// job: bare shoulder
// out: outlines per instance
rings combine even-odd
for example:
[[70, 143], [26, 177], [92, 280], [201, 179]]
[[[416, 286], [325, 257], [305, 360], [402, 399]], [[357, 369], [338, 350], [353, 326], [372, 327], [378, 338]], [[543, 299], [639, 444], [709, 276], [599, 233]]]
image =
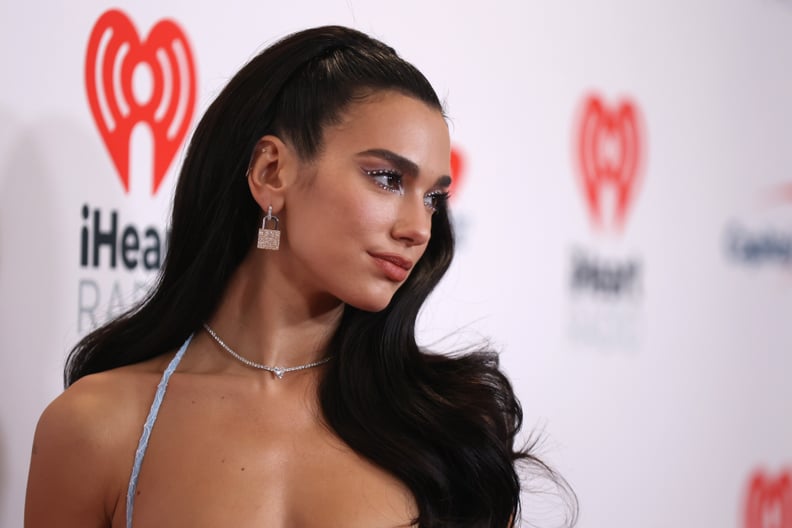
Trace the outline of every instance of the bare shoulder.
[[[153, 391], [160, 376], [156, 369], [161, 360], [157, 359], [83, 377], [68, 388], [45, 409], [38, 423], [36, 438], [55, 440], [72, 443], [71, 447], [85, 446], [97, 450], [96, 454], [101, 454], [123, 442], [131, 427], [139, 430], [153, 395]], [[45, 447], [35, 443], [34, 448]]]
[[159, 377], [156, 371], [159, 361], [153, 361], [87, 376], [77, 381], [53, 401], [41, 415], [34, 437], [25, 511], [25, 526], [29, 528], [42, 526], [87, 527], [109, 526], [120, 495], [124, 491], [139, 435]]

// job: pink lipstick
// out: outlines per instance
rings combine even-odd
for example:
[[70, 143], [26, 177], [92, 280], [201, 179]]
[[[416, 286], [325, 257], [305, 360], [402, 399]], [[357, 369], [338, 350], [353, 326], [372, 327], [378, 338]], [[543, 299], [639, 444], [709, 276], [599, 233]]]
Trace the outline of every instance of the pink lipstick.
[[398, 255], [392, 254], [370, 254], [379, 268], [383, 271], [386, 277], [390, 280], [396, 282], [401, 282], [406, 279], [413, 265], [412, 261], [403, 258]]

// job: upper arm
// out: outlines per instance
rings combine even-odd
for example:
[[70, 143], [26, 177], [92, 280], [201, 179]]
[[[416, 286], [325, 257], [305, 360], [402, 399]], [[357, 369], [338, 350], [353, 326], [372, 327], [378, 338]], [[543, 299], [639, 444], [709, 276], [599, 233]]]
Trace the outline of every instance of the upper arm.
[[74, 385], [49, 405], [40, 418], [34, 438], [28, 482], [25, 510], [25, 528], [32, 528], [57, 526], [66, 528], [73, 527], [89, 528], [110, 526], [113, 512], [118, 495], [118, 476], [119, 448], [118, 435], [110, 421], [113, 402], [96, 384], [87, 379]]

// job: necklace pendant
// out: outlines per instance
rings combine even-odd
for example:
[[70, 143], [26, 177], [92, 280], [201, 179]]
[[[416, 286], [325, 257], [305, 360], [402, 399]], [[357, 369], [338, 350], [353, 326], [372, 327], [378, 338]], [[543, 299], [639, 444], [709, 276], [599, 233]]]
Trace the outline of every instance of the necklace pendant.
[[211, 328], [207, 323], [203, 323], [203, 327], [220, 347], [222, 348], [237, 360], [248, 366], [270, 372], [279, 379], [282, 379], [285, 373], [290, 372], [299, 371], [325, 364], [332, 358], [327, 357], [318, 361], [302, 365], [286, 368], [278, 366], [272, 367], [254, 362], [239, 355], [224, 342]]

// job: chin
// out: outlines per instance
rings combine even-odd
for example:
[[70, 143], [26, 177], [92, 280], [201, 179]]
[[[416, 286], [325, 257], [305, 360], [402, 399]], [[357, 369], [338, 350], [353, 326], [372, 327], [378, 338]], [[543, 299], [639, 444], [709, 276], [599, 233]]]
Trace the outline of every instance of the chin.
[[370, 312], [379, 312], [385, 309], [390, 303], [395, 293], [395, 289], [394, 291], [373, 293], [368, 295], [361, 295], [347, 300], [346, 304], [350, 305], [360, 310]]
[[370, 312], [379, 312], [385, 309], [389, 305], [389, 301], [384, 303], [347, 303], [360, 310]]

